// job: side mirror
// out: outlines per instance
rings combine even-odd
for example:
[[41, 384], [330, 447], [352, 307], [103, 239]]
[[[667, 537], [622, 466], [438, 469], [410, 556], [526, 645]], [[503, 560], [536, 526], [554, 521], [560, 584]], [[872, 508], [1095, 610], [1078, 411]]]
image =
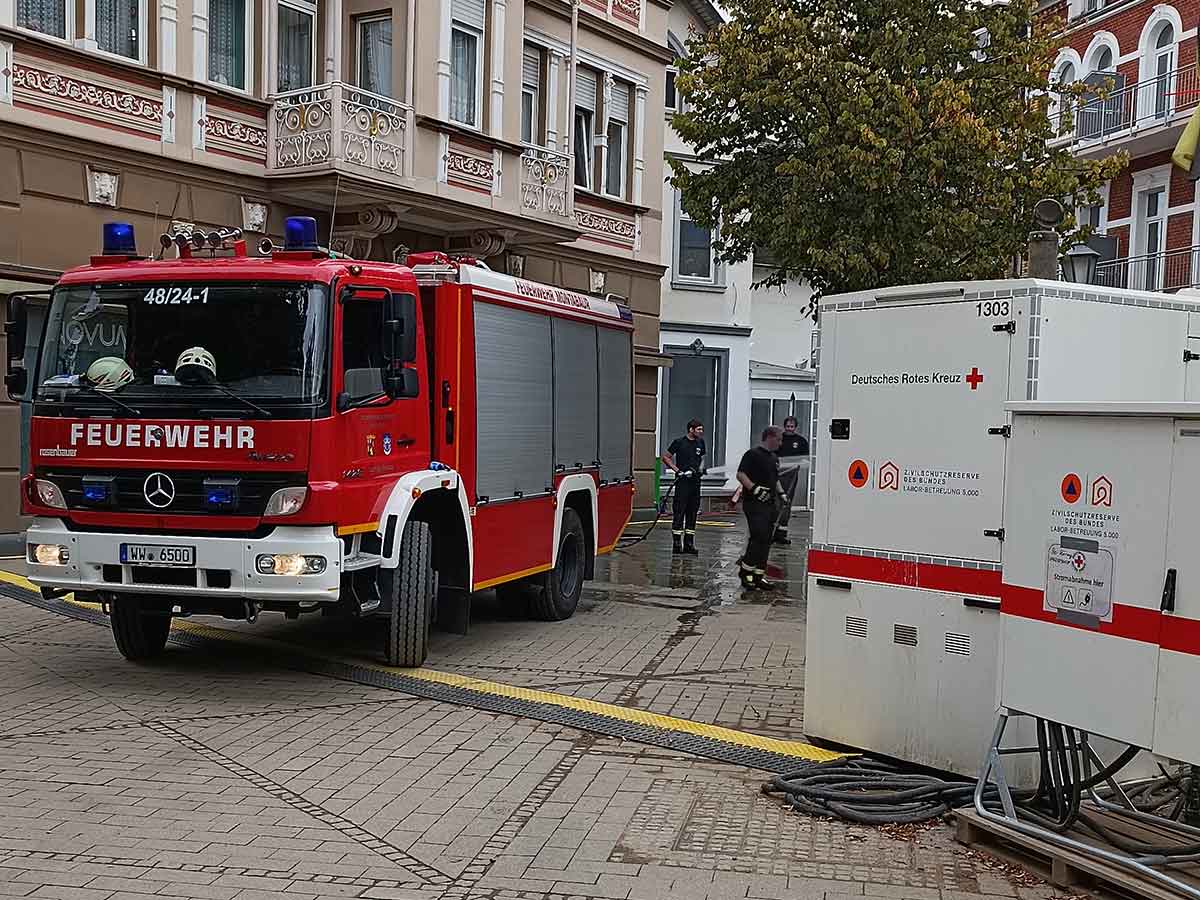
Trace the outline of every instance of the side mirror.
[[413, 294], [389, 292], [384, 298], [383, 323], [383, 351], [384, 359], [391, 363], [408, 363], [415, 362], [417, 357], [417, 309], [416, 298]]
[[25, 349], [28, 317], [26, 297], [22, 295], [11, 295], [7, 304], [8, 309], [4, 329], [6, 340], [7, 371], [5, 378], [5, 385], [10, 399], [15, 401], [23, 399], [28, 385], [28, 373], [24, 366]]
[[398, 399], [415, 398], [419, 396], [419, 380], [416, 369], [394, 366], [390, 368], [385, 367], [382, 373], [384, 391], [390, 399]]

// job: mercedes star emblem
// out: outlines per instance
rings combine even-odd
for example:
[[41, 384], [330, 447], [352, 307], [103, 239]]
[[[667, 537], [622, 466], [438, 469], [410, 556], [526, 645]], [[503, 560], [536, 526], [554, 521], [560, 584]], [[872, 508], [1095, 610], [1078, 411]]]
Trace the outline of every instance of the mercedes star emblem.
[[174, 501], [176, 490], [173, 480], [166, 474], [159, 472], [152, 472], [145, 480], [143, 490], [146, 501], [153, 507], [162, 509], [168, 506]]

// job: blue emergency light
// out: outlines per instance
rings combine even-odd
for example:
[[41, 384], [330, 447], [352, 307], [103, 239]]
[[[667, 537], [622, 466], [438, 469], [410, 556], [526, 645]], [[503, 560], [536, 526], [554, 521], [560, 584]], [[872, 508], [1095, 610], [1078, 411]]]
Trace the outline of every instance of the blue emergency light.
[[136, 255], [136, 244], [133, 224], [117, 222], [110, 222], [103, 225], [103, 256], [118, 256], [123, 255], [132, 256]]
[[290, 251], [318, 250], [316, 222], [314, 218], [298, 216], [285, 219], [284, 234], [284, 249]]
[[83, 501], [90, 506], [100, 506], [112, 504], [115, 494], [112, 476], [84, 476], [81, 483]]
[[204, 479], [203, 487], [204, 507], [210, 510], [229, 510], [237, 507], [239, 500], [239, 487], [240, 479], [211, 479]]

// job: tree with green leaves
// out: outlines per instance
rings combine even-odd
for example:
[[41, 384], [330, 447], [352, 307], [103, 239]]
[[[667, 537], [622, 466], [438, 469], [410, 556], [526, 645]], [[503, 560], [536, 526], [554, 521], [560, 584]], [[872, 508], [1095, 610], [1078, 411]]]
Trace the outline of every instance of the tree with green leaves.
[[1058, 46], [1053, 33], [1060, 24], [1036, 22], [1034, 0], [988, 3], [977, 0], [725, 0], [728, 23], [692, 37], [677, 82], [687, 110], [674, 118], [677, 131], [711, 166], [693, 167], [671, 161], [687, 214], [715, 231], [717, 254], [730, 263], [764, 250], [777, 265], [771, 283], [804, 278], [818, 295], [899, 284], [1005, 276], [1033, 228], [1032, 206], [1043, 197], [1060, 198], [1068, 209], [1064, 247], [1089, 235], [1075, 227], [1073, 206], [1098, 202], [1098, 188], [1128, 164], [1123, 154], [1096, 162], [1074, 158], [1066, 142], [1052, 139], [1071, 130], [1072, 97], [1084, 98], [1084, 85], [1057, 85], [1067, 114], [1056, 127], [1048, 116], [1050, 67]]

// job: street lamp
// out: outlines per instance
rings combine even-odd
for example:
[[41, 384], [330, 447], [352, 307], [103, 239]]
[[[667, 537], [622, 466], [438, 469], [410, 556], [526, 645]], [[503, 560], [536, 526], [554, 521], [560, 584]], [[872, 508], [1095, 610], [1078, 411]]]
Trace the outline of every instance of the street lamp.
[[1065, 280], [1080, 284], [1091, 284], [1095, 281], [1100, 253], [1086, 244], [1081, 243], [1075, 245], [1065, 254], [1062, 265]]

